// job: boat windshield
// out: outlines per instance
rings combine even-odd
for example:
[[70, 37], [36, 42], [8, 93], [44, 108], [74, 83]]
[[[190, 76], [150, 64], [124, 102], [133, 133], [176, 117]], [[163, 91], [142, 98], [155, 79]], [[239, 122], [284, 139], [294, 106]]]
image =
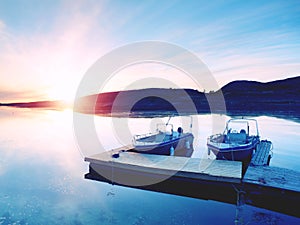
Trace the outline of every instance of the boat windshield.
[[228, 121], [225, 133], [245, 133], [246, 135], [253, 136], [258, 136], [257, 122], [253, 119], [233, 119]]
[[173, 130], [173, 125], [171, 124], [166, 124], [168, 125], [161, 123], [159, 124], [157, 124], [157, 132], [162, 133], [172, 134]]

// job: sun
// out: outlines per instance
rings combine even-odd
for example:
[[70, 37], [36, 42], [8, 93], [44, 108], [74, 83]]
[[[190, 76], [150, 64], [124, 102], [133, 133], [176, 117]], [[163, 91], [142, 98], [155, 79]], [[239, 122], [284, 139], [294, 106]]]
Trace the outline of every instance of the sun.
[[55, 100], [62, 101], [66, 104], [68, 105], [72, 105], [74, 101], [75, 95], [75, 93], [76, 89], [69, 86], [68, 87], [64, 86], [56, 86], [48, 90], [48, 96], [49, 100]]

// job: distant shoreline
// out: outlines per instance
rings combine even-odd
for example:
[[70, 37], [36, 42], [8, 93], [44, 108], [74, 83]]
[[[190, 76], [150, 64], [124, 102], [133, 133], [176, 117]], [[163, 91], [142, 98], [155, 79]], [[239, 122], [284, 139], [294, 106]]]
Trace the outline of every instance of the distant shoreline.
[[[154, 88], [134, 90], [129, 90], [96, 94], [79, 98], [74, 103], [73, 110], [80, 113], [119, 117], [159, 117], [172, 115], [209, 114], [219, 114], [231, 116], [246, 116], [250, 117], [261, 116], [270, 116], [300, 122], [300, 76], [266, 83], [251, 81], [235, 81], [226, 85], [219, 90], [206, 93], [191, 89], [172, 89]], [[72, 107], [61, 101], [38, 101], [34, 102], [8, 103], [0, 103], [0, 107], [4, 106], [22, 108], [36, 108], [60, 110]]]
[[[152, 111], [148, 110], [146, 111], [134, 111], [129, 112], [125, 111], [112, 112], [108, 111], [99, 111], [95, 113], [81, 111], [78, 113], [90, 114], [94, 114], [98, 116], [109, 117], [116, 117], [123, 118], [127, 117], [132, 118], [152, 118], [159, 117], [178, 116], [201, 115], [208, 115], [212, 114], [219, 115], [224, 115], [232, 117], [257, 117], [264, 116], [275, 117], [280, 119], [284, 119], [300, 123], [300, 116], [299, 112], [291, 111], [282, 111], [278, 112], [270, 111], [260, 111], [256, 110], [256, 111], [237, 110], [233, 111], [233, 110], [222, 112], [215, 112], [211, 113], [210, 111], [198, 111], [197, 113], [193, 112], [193, 113], [186, 111], [179, 114], [175, 111], [163, 110], [158, 110]], [[51, 106], [36, 106], [32, 107], [31, 105], [27, 105], [22, 102], [22, 105], [14, 104], [0, 104], [0, 110], [2, 105], [2, 107], [21, 108], [39, 109], [50, 110], [58, 110], [60, 111], [68, 108], [61, 105], [58, 107], [53, 105]]]
[[105, 113], [100, 113], [94, 114], [98, 116], [109, 117], [117, 117], [121, 118], [125, 117], [134, 118], [153, 118], [158, 117], [179, 116], [200, 115], [212, 115], [210, 114], [219, 115], [224, 115], [232, 117], [258, 117], [263, 116], [274, 117], [280, 119], [284, 119], [300, 123], [300, 115], [293, 115], [289, 113], [263, 112], [258, 113], [252, 112], [243, 112], [241, 111], [233, 113], [232, 112], [228, 113], [212, 113], [208, 112], [192, 113], [181, 113], [179, 114], [175, 112], [169, 111], [162, 112], [152, 111], [153, 112], [149, 111], [145, 112], [133, 112], [129, 113], [127, 112]]

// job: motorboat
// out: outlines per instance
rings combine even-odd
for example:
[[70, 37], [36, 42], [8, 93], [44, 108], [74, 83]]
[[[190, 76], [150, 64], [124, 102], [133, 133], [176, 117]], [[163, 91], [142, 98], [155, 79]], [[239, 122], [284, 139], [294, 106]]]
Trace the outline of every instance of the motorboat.
[[239, 119], [235, 118], [227, 121], [225, 131], [221, 134], [215, 134], [210, 136], [207, 140], [208, 154], [212, 151], [217, 159], [231, 160], [238, 161], [247, 161], [251, 159], [253, 152], [256, 148], [260, 141], [258, 129], [258, 125], [256, 120], [251, 118], [243, 118]]
[[[176, 130], [174, 130], [174, 125], [169, 123], [171, 118], [171, 116], [166, 124], [162, 123], [157, 124], [155, 132], [151, 133], [138, 135], [134, 135], [133, 140], [133, 150], [130, 151], [141, 153], [162, 155], [179, 156], [190, 157], [194, 151], [193, 146], [194, 137], [191, 131], [187, 132], [184, 132], [182, 127], [178, 126]], [[191, 117], [190, 131], [192, 127], [192, 117]]]

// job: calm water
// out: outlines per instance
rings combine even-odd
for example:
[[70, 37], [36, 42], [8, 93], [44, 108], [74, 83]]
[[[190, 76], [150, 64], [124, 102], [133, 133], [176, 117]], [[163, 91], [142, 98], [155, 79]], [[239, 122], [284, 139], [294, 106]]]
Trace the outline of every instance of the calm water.
[[[196, 199], [121, 187], [84, 179], [84, 175], [88, 170], [88, 164], [82, 161], [87, 152], [78, 150], [73, 131], [72, 111], [52, 111], [32, 110], [1, 108], [0, 116], [0, 224], [127, 224], [137, 225], [146, 224], [234, 224], [236, 212], [236, 206], [219, 202]], [[283, 167], [300, 171], [300, 144], [299, 140], [300, 132], [300, 123], [269, 117], [257, 117], [261, 137], [272, 141], [274, 145], [274, 154], [270, 165]], [[99, 138], [104, 146], [108, 148], [116, 147], [126, 141], [130, 142], [131, 135], [118, 137], [120, 132], [116, 129], [122, 125], [125, 120], [132, 133], [142, 133], [154, 130], [154, 124], [161, 119], [116, 119], [96, 117], [95, 122]], [[245, 224], [300, 224], [300, 219], [274, 212], [245, 205], [242, 209], [241, 216]], [[194, 124], [193, 131], [199, 136], [194, 143], [196, 151], [192, 157], [207, 157], [205, 145], [207, 136], [216, 131], [222, 131], [223, 123], [212, 130], [213, 121], [211, 116], [194, 116]], [[215, 116], [217, 120], [222, 121], [228, 117]], [[115, 130], [111, 125], [115, 124]]]

